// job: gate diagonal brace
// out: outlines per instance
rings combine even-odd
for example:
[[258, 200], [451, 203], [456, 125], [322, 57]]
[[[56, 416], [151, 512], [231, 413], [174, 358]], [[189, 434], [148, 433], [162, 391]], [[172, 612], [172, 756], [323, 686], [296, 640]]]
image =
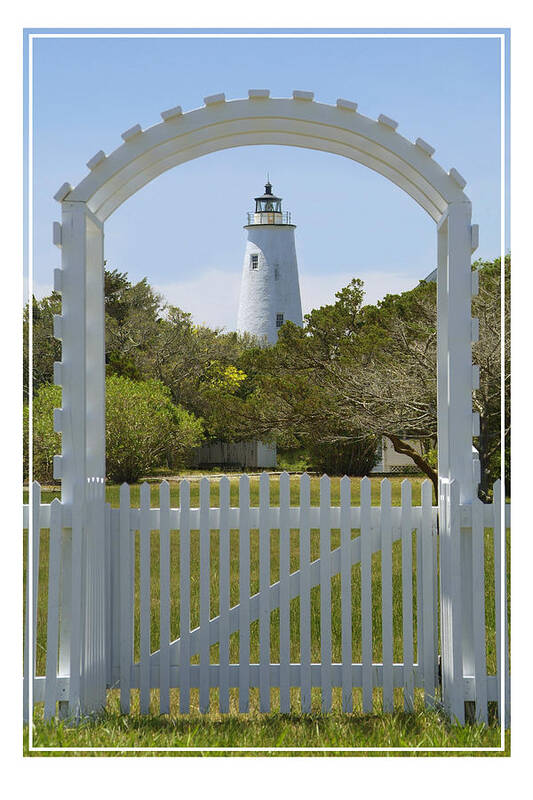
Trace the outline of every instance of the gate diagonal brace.
[[[290, 574], [289, 581], [289, 599], [291, 600], [300, 595], [300, 569]], [[280, 607], [280, 585], [279, 581], [269, 586], [268, 591], [270, 603], [270, 612]], [[209, 620], [209, 644], [212, 645], [218, 642], [220, 637], [219, 630], [220, 615]], [[259, 618], [259, 605], [260, 591], [249, 598], [249, 621], [253, 622]], [[229, 610], [229, 634], [234, 633], [239, 630], [239, 615], [240, 603]], [[310, 563], [310, 588], [320, 584], [320, 570], [321, 558]], [[330, 553], [331, 565], [331, 577], [339, 573], [341, 569], [341, 555], [340, 548], [336, 548]], [[357, 537], [351, 541], [351, 565], [360, 563], [361, 553], [361, 538]], [[170, 666], [179, 666], [180, 654], [180, 638], [170, 643]], [[190, 631], [190, 655], [199, 654], [199, 642], [200, 626]], [[381, 550], [380, 535], [379, 529], [372, 529], [372, 554]], [[159, 649], [151, 654], [151, 665], [156, 667], [159, 663]], [[392, 533], [393, 542], [401, 539], [401, 528], [394, 527]], [[418, 530], [415, 524], [412, 530]]]

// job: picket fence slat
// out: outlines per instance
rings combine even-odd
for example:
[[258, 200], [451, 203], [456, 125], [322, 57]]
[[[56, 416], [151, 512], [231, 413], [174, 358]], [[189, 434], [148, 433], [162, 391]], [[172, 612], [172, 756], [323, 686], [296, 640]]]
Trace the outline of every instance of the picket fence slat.
[[497, 683], [498, 689], [498, 718], [501, 724], [502, 718], [502, 707], [503, 705], [502, 688], [505, 678], [502, 682], [502, 665], [501, 661], [502, 653], [501, 647], [502, 629], [501, 625], [502, 615], [502, 607], [501, 572], [502, 568], [501, 547], [501, 529], [499, 509], [499, 497], [496, 493], [496, 483], [493, 498], [493, 537], [494, 571], [495, 613], [496, 668]]
[[[493, 506], [494, 560], [496, 608], [497, 666], [498, 696], [498, 708], [500, 723], [503, 719], [506, 728], [510, 726], [510, 691], [509, 668], [508, 635], [506, 561], [505, 533], [502, 529], [501, 521], [502, 517], [502, 480], [497, 480], [493, 487]], [[502, 626], [503, 624], [503, 665], [501, 654]], [[504, 709], [502, 714], [502, 705]]]
[[279, 656], [280, 668], [280, 713], [290, 713], [289, 667], [290, 657], [290, 610], [289, 587], [290, 561], [290, 536], [289, 517], [290, 495], [290, 479], [288, 473], [284, 472], [280, 477], [280, 582], [280, 606], [279, 610], [280, 626], [279, 644], [280, 650]]
[[439, 521], [441, 526], [439, 539], [440, 549], [441, 612], [442, 660], [442, 694], [447, 713], [451, 715], [451, 697], [453, 678], [452, 625], [451, 569], [450, 518], [450, 500], [449, 485], [447, 481], [441, 481], [440, 486], [441, 517]]
[[[105, 593], [106, 612], [105, 616], [106, 634], [105, 656], [106, 666], [106, 688], [111, 686], [113, 644], [112, 637], [113, 628], [112, 613], [112, 551], [111, 512], [111, 507], [110, 503], [105, 503], [105, 545], [106, 549], [105, 560], [105, 570], [106, 574]], [[104, 498], [105, 496], [105, 484], [104, 486]]]
[[439, 581], [438, 548], [439, 544], [438, 539], [438, 521], [434, 521], [432, 516], [432, 533], [433, 545], [432, 547], [433, 553], [433, 644], [434, 680], [434, 686], [438, 687], [440, 682], [439, 677]]
[[478, 723], [488, 723], [486, 667], [486, 633], [485, 614], [484, 549], [484, 530], [482, 512], [482, 502], [475, 497], [472, 504], [472, 526], [473, 570], [472, 581], [473, 603], [474, 667], [475, 667], [476, 719]]
[[81, 571], [82, 579], [81, 586], [82, 618], [84, 625], [82, 647], [86, 654], [86, 668], [81, 667], [81, 702], [92, 704], [92, 690], [91, 674], [93, 666], [93, 660], [92, 645], [94, 641], [93, 634], [94, 619], [93, 615], [88, 613], [89, 609], [94, 609], [93, 579], [94, 567], [91, 555], [92, 536], [94, 532], [94, 515], [95, 511], [94, 504], [95, 497], [93, 481], [88, 480], [85, 488], [87, 507], [85, 519], [86, 526], [82, 531], [82, 543], [83, 551], [81, 563]]
[[39, 579], [40, 549], [40, 518], [41, 488], [39, 484], [34, 483], [32, 487], [32, 499], [33, 507], [32, 512], [33, 518], [32, 522], [33, 538], [32, 579], [32, 651], [31, 662], [32, 660], [31, 672], [32, 676], [35, 675], [36, 669], [37, 624], [37, 619]]
[[85, 484], [86, 513], [82, 530], [82, 581], [78, 589], [80, 589], [83, 627], [81, 662], [81, 699], [85, 709], [92, 712], [100, 710], [105, 703], [106, 694], [105, 619], [106, 612], [105, 603], [106, 572], [105, 565], [106, 540], [105, 529], [105, 488], [103, 479], [99, 477], [90, 477]]
[[160, 584], [160, 643], [159, 647], [160, 677], [160, 714], [170, 714], [170, 650], [169, 646], [170, 640], [170, 487], [167, 481], [163, 481], [159, 486], [160, 518], [160, 572], [159, 576]]
[[404, 710], [408, 712], [414, 710], [413, 626], [412, 567], [412, 523], [411, 514], [412, 496], [411, 483], [405, 478], [401, 483], [402, 521], [402, 537], [401, 541], [402, 551], [402, 622], [403, 644], [404, 676]]
[[331, 572], [330, 558], [331, 546], [331, 533], [329, 511], [331, 503], [330, 496], [330, 479], [325, 475], [320, 478], [320, 636], [322, 673], [321, 694], [322, 700], [321, 704], [322, 712], [327, 714], [331, 709], [332, 696], [331, 683]]
[[423, 664], [424, 642], [423, 609], [422, 567], [423, 563], [422, 552], [422, 535], [421, 531], [422, 523], [421, 517], [417, 522], [416, 531], [416, 604], [417, 612], [416, 617], [417, 621], [416, 628], [416, 660], [418, 664]]
[[360, 531], [361, 545], [361, 619], [362, 641], [362, 669], [363, 713], [371, 713], [373, 709], [373, 692], [372, 669], [373, 654], [372, 649], [372, 556], [371, 533], [371, 484], [369, 479], [366, 477], [361, 480], [360, 491], [361, 513], [361, 527]]
[[[131, 635], [131, 660], [133, 665], [134, 645], [136, 637], [135, 592], [136, 584], [136, 552], [137, 548], [136, 535], [130, 535], [129, 540], [130, 557], [129, 561], [130, 567], [129, 590], [129, 600]], [[140, 528], [140, 513], [137, 514], [138, 524], [138, 528]]]
[[451, 590], [450, 567], [450, 536], [449, 519], [450, 507], [449, 486], [447, 481], [441, 480], [439, 484], [439, 499], [441, 507], [439, 545], [441, 596], [440, 600], [441, 610], [441, 618], [442, 684], [441, 688], [444, 705], [447, 713], [451, 715], [451, 693], [452, 667], [451, 640]]
[[105, 480], [100, 477], [98, 488], [98, 525], [97, 550], [98, 554], [97, 569], [98, 577], [99, 621], [103, 626], [103, 630], [98, 638], [98, 677], [96, 686], [97, 696], [97, 703], [100, 707], [104, 707], [106, 703], [109, 667], [108, 656], [110, 651], [109, 646], [108, 611], [106, 604], [109, 596], [107, 579], [109, 574], [106, 566], [108, 562], [108, 534], [109, 530], [108, 519], [108, 505], [106, 501]]
[[270, 712], [270, 677], [269, 673], [270, 653], [270, 607], [268, 595], [268, 590], [270, 586], [270, 530], [268, 518], [268, 508], [270, 501], [270, 485], [268, 473], [262, 472], [260, 479], [259, 549], [260, 581], [259, 610], [259, 652], [260, 674], [260, 711], [265, 712]]
[[127, 714], [130, 710], [130, 689], [133, 637], [132, 612], [132, 589], [131, 584], [132, 572], [131, 557], [132, 551], [129, 524], [130, 498], [130, 487], [124, 482], [120, 488], [120, 705], [122, 713]]
[[434, 599], [433, 588], [433, 576], [434, 563], [431, 513], [433, 488], [430, 480], [425, 480], [422, 485], [422, 521], [420, 533], [422, 557], [422, 578], [421, 582], [422, 594], [422, 615], [421, 625], [423, 632], [423, 647], [422, 651], [424, 670], [424, 693], [426, 706], [433, 707], [435, 703], [434, 669], [434, 622], [433, 603]]
[[[493, 492], [493, 526], [494, 548], [494, 576], [495, 598], [496, 632], [496, 662], [498, 701], [498, 717], [501, 724], [502, 720], [507, 728], [510, 723], [510, 692], [509, 669], [507, 613], [506, 570], [506, 558], [504, 546], [505, 539], [502, 540], [501, 511], [502, 497], [502, 484], [499, 480], [494, 483]], [[503, 627], [503, 641], [504, 651], [502, 660], [502, 625]]]
[[140, 535], [140, 682], [140, 714], [148, 714], [150, 709], [150, 682], [149, 678], [150, 670], [150, 529], [149, 516], [147, 512], [150, 508], [150, 486], [145, 482], [141, 485], [140, 494], [141, 522]]
[[92, 683], [93, 659], [92, 646], [94, 642], [93, 634], [94, 622], [94, 615], [88, 611], [94, 611], [94, 567], [92, 559], [92, 540], [94, 532], [94, 487], [91, 480], [87, 480], [85, 488], [86, 512], [84, 516], [82, 531], [81, 586], [81, 606], [82, 630], [80, 661], [80, 710], [82, 703], [92, 705]]
[[[509, 663], [509, 637], [508, 624], [507, 601], [507, 568], [506, 566], [507, 560], [505, 544], [505, 529], [503, 535], [504, 552], [503, 555], [503, 601], [502, 605], [503, 609], [504, 627], [504, 659], [505, 689], [505, 703], [504, 724], [507, 729], [510, 725], [510, 686]], [[495, 507], [495, 513], [497, 513], [500, 521], [500, 531], [501, 529], [502, 486], [500, 479], [494, 487], [493, 494], [497, 501]]]
[[102, 554], [98, 562], [101, 614], [100, 618], [104, 627], [103, 633], [99, 640], [99, 649], [100, 653], [99, 660], [100, 669], [98, 683], [98, 702], [102, 708], [105, 706], [110, 674], [110, 636], [108, 600], [109, 596], [109, 582], [110, 574], [108, 569], [109, 561], [109, 534], [110, 528], [109, 503], [106, 503], [106, 496], [105, 479], [101, 478], [99, 484], [99, 518], [101, 527], [98, 546], [101, 550]]
[[301, 663], [300, 684], [301, 712], [307, 714], [311, 712], [311, 633], [310, 610], [310, 593], [311, 589], [310, 570], [311, 557], [310, 550], [310, 525], [309, 521], [310, 497], [310, 478], [308, 474], [303, 474], [300, 479], [300, 578], [299, 582], [300, 604], [300, 659]]
[[60, 560], [61, 546], [61, 502], [56, 498], [51, 502], [50, 525], [49, 554], [48, 599], [46, 656], [46, 681], [44, 715], [45, 720], [55, 717], [57, 694], [57, 665], [58, 653], [59, 619]]
[[[34, 481], [30, 487], [31, 499], [29, 510], [31, 509], [31, 524], [28, 531], [28, 566], [26, 588], [26, 603], [24, 649], [24, 680], [23, 717], [25, 723], [29, 722], [34, 702], [33, 693], [33, 687], [35, 671], [36, 635], [39, 551], [41, 517], [41, 492], [40, 485]], [[30, 552], [32, 556], [30, 561]]]
[[209, 522], [210, 484], [208, 478], [201, 478], [200, 483], [200, 680], [199, 707], [201, 713], [208, 713], [210, 708], [209, 683], [208, 679], [210, 658], [209, 635], [210, 605], [210, 533]]
[[179, 655], [180, 673], [180, 713], [188, 714], [190, 710], [190, 616], [190, 525], [189, 520], [190, 498], [190, 486], [188, 481], [182, 480], [180, 484], [180, 509], [181, 513], [180, 542], [180, 647]]
[[71, 591], [72, 615], [70, 645], [70, 660], [69, 711], [74, 718], [78, 717], [84, 696], [84, 676], [82, 672], [82, 650], [85, 639], [85, 589], [86, 585], [85, 576], [85, 566], [87, 562], [87, 553], [84, 532], [84, 513], [86, 486], [77, 482], [74, 487], [74, 498], [72, 518], [72, 554]]
[[[110, 683], [113, 687], [113, 675], [116, 670], [120, 670], [121, 658], [121, 640], [120, 636], [121, 626], [121, 568], [120, 553], [121, 541], [120, 518], [115, 515], [111, 515], [111, 563], [110, 567], [111, 579], [111, 593], [110, 597], [111, 609], [111, 674]], [[63, 579], [63, 586], [66, 584]]]
[[386, 478], [381, 481], [381, 539], [382, 603], [382, 650], [383, 672], [383, 712], [392, 712], [394, 708], [393, 687], [393, 621], [392, 598], [392, 538], [391, 515], [391, 488], [390, 481]]
[[[72, 527], [65, 527], [72, 524], [72, 514], [67, 514], [63, 507], [62, 520], [63, 529], [62, 533], [61, 556], [60, 585], [60, 602], [61, 606], [59, 644], [59, 658], [58, 667], [59, 675], [66, 676], [70, 674], [70, 652], [71, 648], [72, 608]], [[59, 715], [64, 717], [69, 714], [69, 704], [63, 701], [59, 707]]]
[[250, 636], [250, 535], [249, 517], [250, 497], [250, 483], [247, 474], [240, 477], [239, 488], [240, 521], [239, 544], [239, 597], [240, 601], [239, 610], [239, 711], [246, 714], [249, 710], [249, 688]]
[[350, 516], [349, 512], [351, 503], [351, 482], [349, 476], [345, 476], [341, 479], [340, 486], [341, 520], [341, 629], [342, 685], [342, 710], [349, 713], [353, 711], [353, 691], [351, 675], [352, 652], [352, 568], [350, 556], [351, 534]]
[[452, 716], [460, 725], [464, 725], [465, 718], [464, 713], [464, 694], [463, 671], [462, 642], [462, 604], [461, 571], [461, 552], [460, 521], [458, 512], [459, 502], [459, 487], [456, 481], [451, 480], [449, 488], [450, 565], [451, 592], [452, 602], [452, 627], [451, 634], [452, 656], [452, 668], [453, 680], [451, 688], [451, 710]]
[[221, 513], [219, 537], [219, 563], [220, 585], [219, 589], [220, 607], [220, 639], [219, 650], [220, 672], [219, 705], [220, 713], [229, 713], [229, 652], [230, 644], [229, 621], [230, 597], [230, 532], [229, 523], [230, 489], [229, 479], [225, 477], [220, 480], [219, 489], [219, 500]]

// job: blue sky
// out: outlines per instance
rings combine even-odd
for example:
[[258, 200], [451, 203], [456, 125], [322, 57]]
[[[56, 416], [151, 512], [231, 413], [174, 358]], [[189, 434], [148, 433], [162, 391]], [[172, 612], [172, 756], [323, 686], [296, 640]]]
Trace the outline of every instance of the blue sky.
[[[334, 104], [338, 97], [355, 100], [362, 114], [376, 118], [381, 112], [399, 121], [399, 132], [411, 139], [422, 137], [436, 148], [435, 158], [444, 168], [456, 167], [468, 182], [466, 191], [473, 203], [473, 221], [480, 224], [480, 257], [493, 258], [500, 254], [500, 56], [498, 39], [291, 38], [148, 39], [51, 38], [34, 40], [34, 283], [37, 296], [50, 291], [53, 268], [59, 265], [59, 252], [51, 243], [52, 220], [58, 219], [59, 206], [51, 197], [65, 180], [75, 185], [87, 172], [85, 163], [97, 150], [112, 151], [121, 143], [120, 133], [138, 122], [145, 128], [160, 121], [159, 111], [180, 104], [185, 111], [202, 106], [204, 96], [224, 91], [227, 99], [246, 97], [249, 88], [270, 88], [272, 96], [290, 96], [293, 89], [312, 90], [316, 100]], [[294, 219], [304, 311], [332, 300], [335, 292], [355, 276], [364, 279], [369, 303], [389, 292], [409, 289], [436, 266], [435, 224], [415, 202], [383, 177], [347, 159], [303, 149], [271, 146], [238, 148], [213, 154], [169, 170], [131, 198], [106, 221], [105, 253], [109, 267], [128, 272], [133, 281], [145, 276], [172, 302], [193, 313], [196, 321], [234, 329], [245, 237], [245, 212], [252, 208], [252, 196], [262, 192], [266, 172]]]

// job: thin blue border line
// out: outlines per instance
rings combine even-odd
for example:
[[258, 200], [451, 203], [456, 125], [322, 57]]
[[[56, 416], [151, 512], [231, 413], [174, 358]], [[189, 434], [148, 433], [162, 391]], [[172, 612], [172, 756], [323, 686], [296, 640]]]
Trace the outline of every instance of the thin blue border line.
[[23, 28], [24, 34], [60, 33], [85, 33], [89, 34], [100, 33], [118, 34], [135, 33], [144, 33], [148, 35], [156, 33], [170, 34], [177, 33], [208, 33], [222, 35], [230, 33], [272, 33], [305, 34], [310, 33], [327, 35], [332, 34], [351, 34], [355, 33], [368, 34], [400, 34], [411, 33], [423, 35], [431, 33], [442, 34], [448, 33], [454, 35], [475, 33], [480, 34], [510, 35], [511, 28], [235, 28], [140, 28]]
[[[414, 38], [428, 34], [450, 38], [472, 35], [499, 38], [506, 45], [504, 51], [504, 74], [500, 77], [503, 87], [504, 107], [500, 111], [504, 134], [507, 128], [506, 117], [510, 110], [509, 94], [510, 68], [510, 28], [392, 28], [336, 29], [313, 28], [302, 29], [266, 28], [220, 28], [216, 29], [202, 28], [175, 29], [169, 28], [158, 29], [138, 28], [94, 28], [23, 28], [23, 137], [24, 151], [28, 153], [29, 120], [28, 116], [29, 100], [28, 74], [29, 64], [28, 56], [34, 38], [44, 38], [51, 35], [86, 34], [88, 38], [95, 38], [100, 34], [115, 36], [134, 34], [137, 38], [149, 37], [154, 34], [168, 35], [215, 34], [221, 37], [230, 34], [310, 34], [317, 38], [325, 38], [332, 34], [351, 36], [360, 33], [364, 39], [370, 34], [382, 34], [388, 38], [409, 38], [410, 33]], [[396, 748], [239, 748], [212, 747], [208, 748], [68, 748], [33, 747], [32, 740], [33, 724], [29, 724], [29, 752], [95, 751], [118, 752], [140, 751], [177, 752], [235, 751], [262, 752], [368, 752], [372, 751], [387, 752], [503, 752], [505, 748], [505, 723], [503, 722], [501, 734], [501, 748], [420, 748], [414, 747]], [[24, 186], [23, 201], [23, 261], [25, 272], [28, 268], [30, 242], [27, 238], [29, 226], [29, 213], [28, 196], [29, 182], [28, 161], [24, 158], [23, 169]], [[503, 150], [505, 155], [503, 162], [507, 164], [509, 141], [504, 137]], [[502, 183], [501, 191], [504, 198], [504, 208], [508, 209], [509, 199]], [[29, 558], [31, 558], [31, 536], [29, 546]], [[502, 242], [502, 252], [506, 243]], [[33, 693], [30, 687], [30, 700]], [[33, 616], [29, 608], [29, 617]], [[29, 711], [33, 716], [33, 707]]]
[[28, 221], [29, 217], [28, 196], [27, 190], [28, 186], [28, 124], [29, 102], [28, 72], [29, 66], [28, 60], [29, 52], [29, 37], [25, 34], [23, 38], [23, 275], [28, 276]]

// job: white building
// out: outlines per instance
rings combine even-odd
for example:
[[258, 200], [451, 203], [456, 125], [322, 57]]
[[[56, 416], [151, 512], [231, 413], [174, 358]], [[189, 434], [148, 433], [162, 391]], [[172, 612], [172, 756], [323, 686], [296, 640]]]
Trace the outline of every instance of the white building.
[[248, 224], [244, 227], [248, 234], [243, 266], [237, 326], [238, 333], [248, 332], [271, 344], [276, 342], [279, 329], [285, 321], [289, 320], [298, 325], [302, 325], [302, 313], [294, 233], [296, 225], [292, 224], [290, 212], [282, 212], [282, 199], [273, 195], [271, 183], [267, 181], [264, 194], [255, 198], [255, 211], [248, 213]]
[[[382, 436], [380, 444], [378, 446], [378, 461], [370, 473], [387, 474], [393, 474], [395, 473], [404, 474], [412, 472], [419, 473], [420, 469], [408, 455], [397, 453], [394, 448], [388, 437]], [[408, 438], [399, 437], [414, 449], [419, 455], [423, 455], [422, 447], [420, 440]]]
[[196, 449], [193, 462], [194, 467], [216, 467], [249, 470], [271, 468], [276, 466], [277, 459], [276, 446], [257, 441], [231, 442], [214, 441], [207, 443]]

